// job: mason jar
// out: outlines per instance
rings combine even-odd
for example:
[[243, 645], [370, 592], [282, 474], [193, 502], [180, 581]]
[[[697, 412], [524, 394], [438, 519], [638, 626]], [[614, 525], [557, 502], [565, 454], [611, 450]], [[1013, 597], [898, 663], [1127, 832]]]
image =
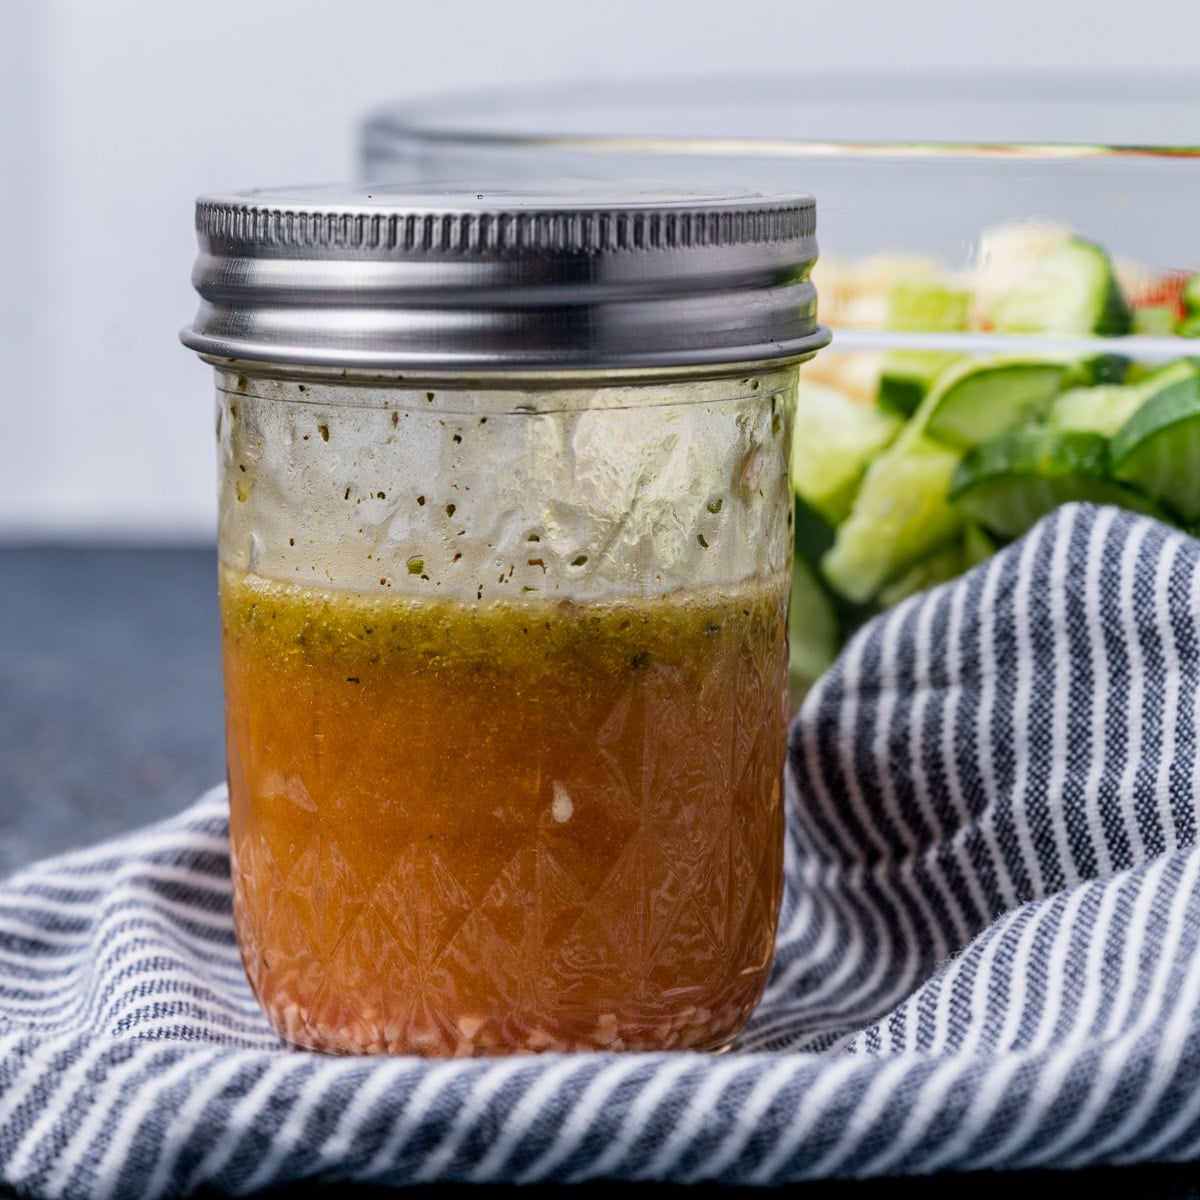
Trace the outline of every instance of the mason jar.
[[391, 187], [248, 192], [198, 201], [197, 318], [181, 337], [215, 368], [219, 487], [219, 556], [235, 927], [249, 983], [273, 1026], [291, 1044], [321, 1051], [442, 1056], [585, 1050], [721, 1049], [731, 1042], [760, 999], [772, 961], [784, 861], [782, 775], [788, 707], [787, 621], [793, 535], [789, 453], [798, 365], [829, 338], [815, 320], [813, 200], [804, 196], [454, 193]]

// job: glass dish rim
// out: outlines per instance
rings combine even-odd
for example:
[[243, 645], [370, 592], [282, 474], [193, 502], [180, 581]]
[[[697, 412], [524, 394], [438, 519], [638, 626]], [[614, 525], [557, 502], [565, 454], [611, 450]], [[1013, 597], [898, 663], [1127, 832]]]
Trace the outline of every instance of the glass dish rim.
[[722, 97], [741, 105], [763, 105], [773, 100], [844, 105], [866, 101], [899, 106], [948, 101], [990, 105], [994, 111], [1015, 105], [1069, 103], [1099, 110], [1105, 104], [1167, 103], [1194, 109], [1200, 123], [1200, 72], [1002, 70], [982, 73], [963, 71], [851, 71], [737, 73], [631, 77], [437, 91], [367, 110], [359, 122], [364, 156], [391, 143], [479, 149], [748, 158], [941, 158], [1074, 160], [1127, 158], [1200, 159], [1200, 144], [1140, 139], [1133, 141], [1088, 140], [835, 138], [659, 132], [641, 134], [558, 128], [548, 119], [516, 130], [487, 125], [489, 114], [535, 103], [544, 112], [560, 113], [577, 110], [686, 107], [689, 95], [711, 105]]

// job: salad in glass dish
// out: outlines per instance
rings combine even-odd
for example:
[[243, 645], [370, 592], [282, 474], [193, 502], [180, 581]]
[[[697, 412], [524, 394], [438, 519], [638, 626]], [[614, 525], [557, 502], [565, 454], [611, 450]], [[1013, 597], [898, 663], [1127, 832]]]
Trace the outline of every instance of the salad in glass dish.
[[1200, 520], [1200, 347], [1182, 339], [1200, 337], [1200, 273], [1160, 272], [1110, 255], [1103, 246], [1065, 226], [1028, 220], [984, 230], [972, 265], [954, 270], [925, 255], [883, 254], [845, 263], [828, 256], [815, 271], [823, 318], [840, 332], [840, 348], [814, 360], [801, 376], [791, 472], [796, 496], [794, 611], [805, 613], [792, 629], [793, 687], [801, 695], [864, 619], [919, 590], [946, 581], [981, 561], [1061, 503], [1076, 500], [1109, 503], [1149, 513], [1190, 531]]

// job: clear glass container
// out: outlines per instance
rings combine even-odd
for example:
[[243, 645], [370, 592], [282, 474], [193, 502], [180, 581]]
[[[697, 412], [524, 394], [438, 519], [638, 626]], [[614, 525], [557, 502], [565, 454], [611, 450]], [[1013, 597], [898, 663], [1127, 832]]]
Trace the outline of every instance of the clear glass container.
[[782, 877], [781, 781], [787, 671], [785, 628], [791, 541], [787, 460], [796, 367], [726, 378], [623, 386], [496, 388], [430, 378], [415, 389], [219, 373], [221, 583], [236, 909], [244, 956], [255, 991], [277, 1027], [294, 1043], [337, 1051], [466, 1054], [517, 1050], [707, 1048], [726, 1043], [756, 1005], [770, 965]]
[[[782, 775], [787, 715], [787, 623], [793, 538], [788, 462], [799, 364], [824, 339], [811, 314], [810, 239], [737, 234], [743, 287], [749, 245], [795, 260], [781, 311], [797, 337], [772, 359], [736, 362], [738, 341], [757, 345], [764, 304], [752, 304], [740, 333], [726, 304], [725, 363], [693, 362], [723, 343], [711, 331], [695, 355], [679, 348], [692, 314], [646, 296], [653, 340], [610, 309], [631, 300], [627, 286], [595, 302], [578, 355], [615, 363], [535, 368], [536, 343], [571, 263], [590, 279], [622, 268], [599, 255], [579, 264], [579, 230], [559, 229], [556, 245], [482, 253], [470, 269], [508, 275], [494, 290], [508, 340], [494, 361], [463, 371], [444, 362], [488, 343], [489, 310], [472, 290], [472, 321], [449, 321], [439, 343], [430, 323], [462, 247], [432, 254], [427, 239], [379, 250], [399, 197], [374, 228], [370, 205], [349, 225], [303, 224], [289, 199], [202, 204], [201, 313], [184, 338], [216, 366], [220, 487], [219, 548], [235, 918], [246, 974], [272, 1025], [294, 1045], [333, 1052], [453, 1056], [565, 1050], [722, 1049], [738, 1033], [760, 997], [771, 965], [783, 877]], [[734, 245], [711, 231], [694, 255], [672, 242], [661, 262], [634, 236], [639, 277], [711, 261]], [[394, 276], [368, 314], [361, 311], [363, 261]], [[634, 337], [641, 353], [680, 360], [678, 366], [632, 367]], [[522, 296], [534, 327], [521, 329]], [[550, 348], [569, 339], [551, 327]]]
[[[732, 76], [462, 92], [379, 109], [362, 121], [360, 170], [366, 179], [479, 178], [523, 181], [637, 179], [675, 187], [696, 179], [755, 188], [799, 188], [821, 197], [821, 256], [813, 272], [833, 342], [805, 372], [800, 389], [794, 478], [798, 503], [793, 682], [797, 702], [864, 618], [979, 561], [1062, 499], [1101, 499], [1145, 507], [1189, 529], [1196, 509], [1178, 499], [1178, 484], [1118, 463], [1136, 429], [1115, 441], [1117, 418], [1155, 387], [1154, 370], [1195, 358], [1200, 321], [1200, 256], [1194, 213], [1200, 198], [1200, 75], [865, 73], [804, 70], [785, 77]], [[979, 427], [1014, 444], [990, 450], [992, 463], [1021, 461], [996, 486], [1013, 492], [1003, 505], [985, 496], [984, 518], [954, 490], [965, 476], [991, 469], [969, 429], [931, 453], [896, 464], [930, 419], [928, 396], [967, 375], [1049, 361], [1065, 368], [1035, 405], [1014, 401], [1019, 428], [1009, 430], [993, 404]], [[1180, 475], [1200, 479], [1200, 462], [1185, 456]], [[1200, 406], [1192, 381], [1174, 380]], [[1007, 405], [1013, 393], [1001, 388], [994, 405]], [[1182, 453], [1183, 437], [1167, 446], [1168, 455]], [[1063, 467], [1087, 459], [1084, 474]], [[1075, 442], [1063, 450], [1062, 424]]]

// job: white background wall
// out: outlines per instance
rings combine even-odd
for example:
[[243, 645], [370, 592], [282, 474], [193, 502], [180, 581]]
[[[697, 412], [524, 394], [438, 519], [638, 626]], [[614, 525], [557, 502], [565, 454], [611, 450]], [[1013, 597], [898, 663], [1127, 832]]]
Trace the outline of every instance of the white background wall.
[[0, 0], [0, 539], [106, 537], [162, 540], [211, 537], [215, 507], [209, 371], [176, 340], [195, 307], [189, 277], [193, 256], [192, 201], [199, 191], [350, 177], [355, 173], [356, 127], [364, 113], [385, 103], [479, 85], [822, 67], [853, 69], [1172, 69], [1200, 69], [1200, 8], [1183, 0], [1093, 1], [853, 0], [817, 4], [800, 0], [605, 0], [591, 5], [572, 0], [230, 0]]

